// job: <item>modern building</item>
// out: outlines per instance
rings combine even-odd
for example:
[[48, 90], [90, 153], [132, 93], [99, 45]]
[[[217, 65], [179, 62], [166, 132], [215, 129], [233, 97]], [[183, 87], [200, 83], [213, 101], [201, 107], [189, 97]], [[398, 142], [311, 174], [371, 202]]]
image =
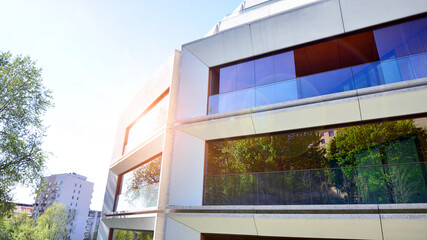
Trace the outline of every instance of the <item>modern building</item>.
[[424, 239], [427, 234], [427, 81], [427, 2], [423, 0], [247, 0], [215, 26], [205, 37], [183, 45], [181, 52], [175, 51], [155, 75], [147, 82], [121, 117], [108, 179], [98, 239], [121, 239], [150, 236], [157, 240], [312, 239]]
[[87, 177], [74, 173], [67, 173], [63, 174], [57, 174], [49, 176], [45, 178], [44, 186], [39, 191], [39, 193], [36, 197], [33, 217], [37, 222], [37, 218], [43, 214], [47, 208], [55, 202], [58, 202], [64, 205], [68, 211], [74, 215], [74, 220], [70, 229], [69, 228], [70, 234], [72, 240], [83, 239], [93, 191], [94, 183], [87, 181]]
[[84, 240], [89, 240], [96, 239], [97, 234], [101, 217], [101, 211], [90, 210], [88, 216], [86, 224], [84, 236]]

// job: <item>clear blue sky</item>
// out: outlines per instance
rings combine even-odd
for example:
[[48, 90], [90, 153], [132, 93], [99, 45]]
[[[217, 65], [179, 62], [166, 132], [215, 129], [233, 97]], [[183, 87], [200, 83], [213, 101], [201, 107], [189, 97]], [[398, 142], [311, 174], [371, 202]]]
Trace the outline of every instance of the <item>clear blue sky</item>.
[[[46, 175], [73, 172], [86, 176], [95, 185], [91, 208], [97, 210], [101, 210], [109, 164], [119, 115], [145, 81], [149, 78], [174, 49], [180, 49], [181, 44], [201, 38], [221, 19], [227, 14], [232, 12], [243, 0], [207, 1], [203, 0], [157, 1], [135, 0], [116, 1], [110, 0], [70, 0], [66, 1], [44, 0], [0, 0], [0, 21], [2, 25], [0, 32], [0, 51], [9, 51], [13, 54], [29, 55], [43, 70], [42, 74], [45, 86], [53, 91], [55, 107], [47, 112], [45, 124], [50, 126], [43, 147], [54, 155], [47, 163]], [[15, 201], [33, 204], [33, 199], [28, 190], [20, 187], [16, 190]]]

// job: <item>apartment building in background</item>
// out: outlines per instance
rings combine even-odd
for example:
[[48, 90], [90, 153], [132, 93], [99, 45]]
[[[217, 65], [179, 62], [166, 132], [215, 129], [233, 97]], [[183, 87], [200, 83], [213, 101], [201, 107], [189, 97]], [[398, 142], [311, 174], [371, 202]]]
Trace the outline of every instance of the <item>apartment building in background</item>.
[[84, 240], [89, 240], [96, 239], [97, 234], [101, 217], [101, 211], [90, 210], [88, 214], [88, 216], [86, 224], [84, 236]]
[[29, 204], [16, 203], [15, 209], [11, 215], [18, 215], [24, 213], [28, 214], [28, 217], [31, 217], [34, 207], [33, 205]]
[[317, 239], [424, 239], [427, 234], [427, 81], [427, 2], [423, 0], [406, 1], [402, 0], [247, 0], [217, 24], [205, 37], [182, 45], [181, 51], [175, 51], [152, 78], [148, 80], [120, 118], [106, 190], [98, 239], [125, 239], [135, 237], [172, 240]]
[[33, 216], [35, 220], [43, 214], [47, 208], [55, 202], [58, 202], [64, 205], [68, 212], [75, 214], [74, 220], [72, 223], [72, 227], [69, 229], [70, 233], [71, 239], [83, 239], [92, 196], [94, 183], [87, 181], [87, 177], [74, 173], [66, 173], [62, 174], [57, 174], [49, 176], [45, 178], [44, 186], [39, 191], [36, 197]]

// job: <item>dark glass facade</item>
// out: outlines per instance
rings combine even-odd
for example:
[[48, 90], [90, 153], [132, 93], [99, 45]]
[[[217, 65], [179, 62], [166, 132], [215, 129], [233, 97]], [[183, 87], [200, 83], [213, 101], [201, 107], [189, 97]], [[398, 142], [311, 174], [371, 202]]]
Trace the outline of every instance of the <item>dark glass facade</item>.
[[427, 18], [423, 18], [389, 26], [344, 36], [273, 55], [222, 67], [212, 68], [211, 75], [208, 114], [224, 112], [245, 108], [277, 103], [370, 87], [374, 86], [427, 77]]
[[299, 131], [237, 139], [208, 141], [204, 190], [204, 205], [294, 205], [317, 204], [366, 204], [389, 203], [427, 203], [427, 117], [366, 124], [316, 130]]

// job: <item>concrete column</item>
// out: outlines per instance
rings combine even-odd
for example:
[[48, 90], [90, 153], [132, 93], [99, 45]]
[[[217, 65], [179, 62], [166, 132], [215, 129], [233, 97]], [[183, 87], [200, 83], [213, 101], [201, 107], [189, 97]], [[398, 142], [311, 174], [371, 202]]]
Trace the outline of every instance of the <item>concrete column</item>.
[[165, 226], [166, 222], [165, 213], [167, 210], [167, 202], [168, 202], [171, 162], [173, 149], [174, 129], [175, 118], [176, 110], [178, 82], [179, 74], [180, 60], [181, 54], [176, 50], [172, 74], [173, 74], [169, 94], [170, 99], [169, 101], [169, 105], [165, 135], [163, 149], [161, 169], [160, 180], [159, 184], [158, 207], [159, 212], [156, 218], [154, 236], [154, 240], [163, 240], [165, 233]]

